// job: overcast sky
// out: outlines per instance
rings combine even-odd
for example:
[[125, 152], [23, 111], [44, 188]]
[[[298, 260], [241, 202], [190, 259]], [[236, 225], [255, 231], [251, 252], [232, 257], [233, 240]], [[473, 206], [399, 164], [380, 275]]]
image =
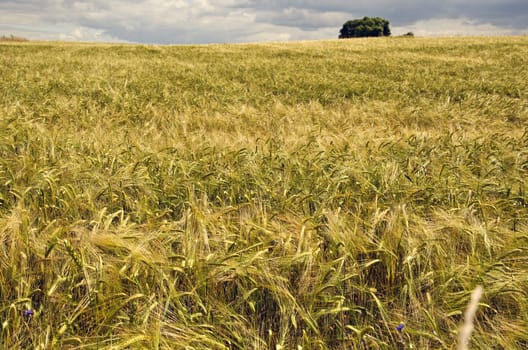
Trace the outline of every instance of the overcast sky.
[[96, 0], [89, 1], [62, 0], [0, 0], [0, 35], [16, 35], [38, 40], [58, 40], [130, 42], [168, 44], [276, 41], [327, 39], [337, 38], [339, 30], [345, 21], [366, 16], [381, 16], [390, 21], [393, 34], [398, 35], [411, 31], [418, 35], [505, 35], [528, 34], [528, 0], [356, 0], [318, 0], [296, 1], [260, 0]]

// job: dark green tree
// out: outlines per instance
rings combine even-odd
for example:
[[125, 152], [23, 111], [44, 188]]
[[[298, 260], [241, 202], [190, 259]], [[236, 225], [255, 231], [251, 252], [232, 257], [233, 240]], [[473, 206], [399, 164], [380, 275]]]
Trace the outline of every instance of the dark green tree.
[[339, 39], [345, 38], [364, 37], [370, 37], [389, 36], [391, 35], [390, 28], [390, 24], [388, 20], [378, 17], [365, 17], [362, 19], [358, 19], [347, 21], [343, 26], [340, 31]]

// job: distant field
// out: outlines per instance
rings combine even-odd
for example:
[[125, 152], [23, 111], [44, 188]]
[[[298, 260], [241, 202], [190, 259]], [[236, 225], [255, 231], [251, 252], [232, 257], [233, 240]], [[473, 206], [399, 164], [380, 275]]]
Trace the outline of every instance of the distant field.
[[527, 349], [528, 341], [528, 37], [394, 38], [240, 45], [168, 46], [0, 42], [0, 307], [1, 349], [455, 349], [464, 311], [476, 286], [485, 290], [477, 312], [470, 349]]

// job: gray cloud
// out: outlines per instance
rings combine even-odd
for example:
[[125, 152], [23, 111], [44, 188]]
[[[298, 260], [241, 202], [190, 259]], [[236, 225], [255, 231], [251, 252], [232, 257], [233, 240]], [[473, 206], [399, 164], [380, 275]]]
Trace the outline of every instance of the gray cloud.
[[273, 11], [269, 10], [256, 13], [256, 22], [276, 24], [282, 26], [300, 28], [304, 30], [315, 30], [326, 27], [337, 27], [349, 18], [350, 18], [350, 14], [344, 12], [324, 11], [319, 11], [311, 9], [290, 8], [292, 7]]
[[420, 1], [412, 0], [391, 1], [387, 0], [358, 0], [351, 4], [346, 1], [332, 0], [323, 2], [310, 0], [306, 1], [274, 1], [252, 1], [253, 8], [259, 10], [265, 10], [278, 13], [284, 9], [290, 8], [310, 10], [318, 13], [325, 12], [337, 12], [353, 14], [357, 17], [368, 16], [377, 16], [388, 18], [394, 25], [406, 25], [424, 20], [442, 18], [470, 18], [480, 22], [484, 22], [497, 25], [506, 25], [516, 28], [526, 28], [528, 21], [528, 2], [524, 0], [449, 0], [442, 1], [434, 0], [424, 0]]
[[353, 2], [342, 0], [315, 1], [243, 0], [70, 0], [24, 0], [10, 1], [0, 0], [0, 34], [24, 35], [34, 39], [104, 41], [122, 41], [156, 43], [196, 43], [283, 40], [324, 39], [336, 38], [340, 27], [346, 20], [366, 16], [379, 16], [389, 19], [395, 33], [410, 29], [424, 35], [461, 34], [513, 34], [528, 33], [528, 2], [524, 0], [446, 0], [442, 2], [435, 0], [403, 0], [399, 1], [379, 0], [358, 0]]

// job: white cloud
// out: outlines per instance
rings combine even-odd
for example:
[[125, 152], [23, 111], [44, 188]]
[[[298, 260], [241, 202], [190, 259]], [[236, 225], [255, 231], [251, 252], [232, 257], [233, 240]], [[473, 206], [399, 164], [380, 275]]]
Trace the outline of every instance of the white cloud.
[[12, 34], [40, 40], [123, 41], [153, 43], [202, 43], [328, 39], [337, 38], [340, 27], [346, 20], [366, 16], [381, 16], [391, 20], [393, 34], [412, 31], [417, 35], [496, 35], [528, 33], [528, 3], [524, 0], [452, 0], [441, 2], [434, 0], [403, 0], [396, 2], [388, 0], [360, 0], [352, 2], [344, 0], [281, 0], [62, 0], [30, 0], [8, 1], [0, 0], [0, 34]]
[[68, 33], [59, 33], [57, 39], [61, 41], [70, 41], [93, 42], [123, 42], [123, 40], [117, 38], [112, 36], [105, 33], [105, 31], [96, 29], [79, 26], [75, 28]]
[[465, 18], [453, 19], [446, 18], [442, 19], [434, 19], [417, 21], [417, 22], [411, 25], [399, 27], [395, 27], [392, 31], [394, 35], [400, 35], [408, 32], [412, 32], [416, 35], [421, 36], [479, 36], [509, 35], [522, 34], [522, 31], [501, 27], [488, 23], [480, 23], [475, 20]]

